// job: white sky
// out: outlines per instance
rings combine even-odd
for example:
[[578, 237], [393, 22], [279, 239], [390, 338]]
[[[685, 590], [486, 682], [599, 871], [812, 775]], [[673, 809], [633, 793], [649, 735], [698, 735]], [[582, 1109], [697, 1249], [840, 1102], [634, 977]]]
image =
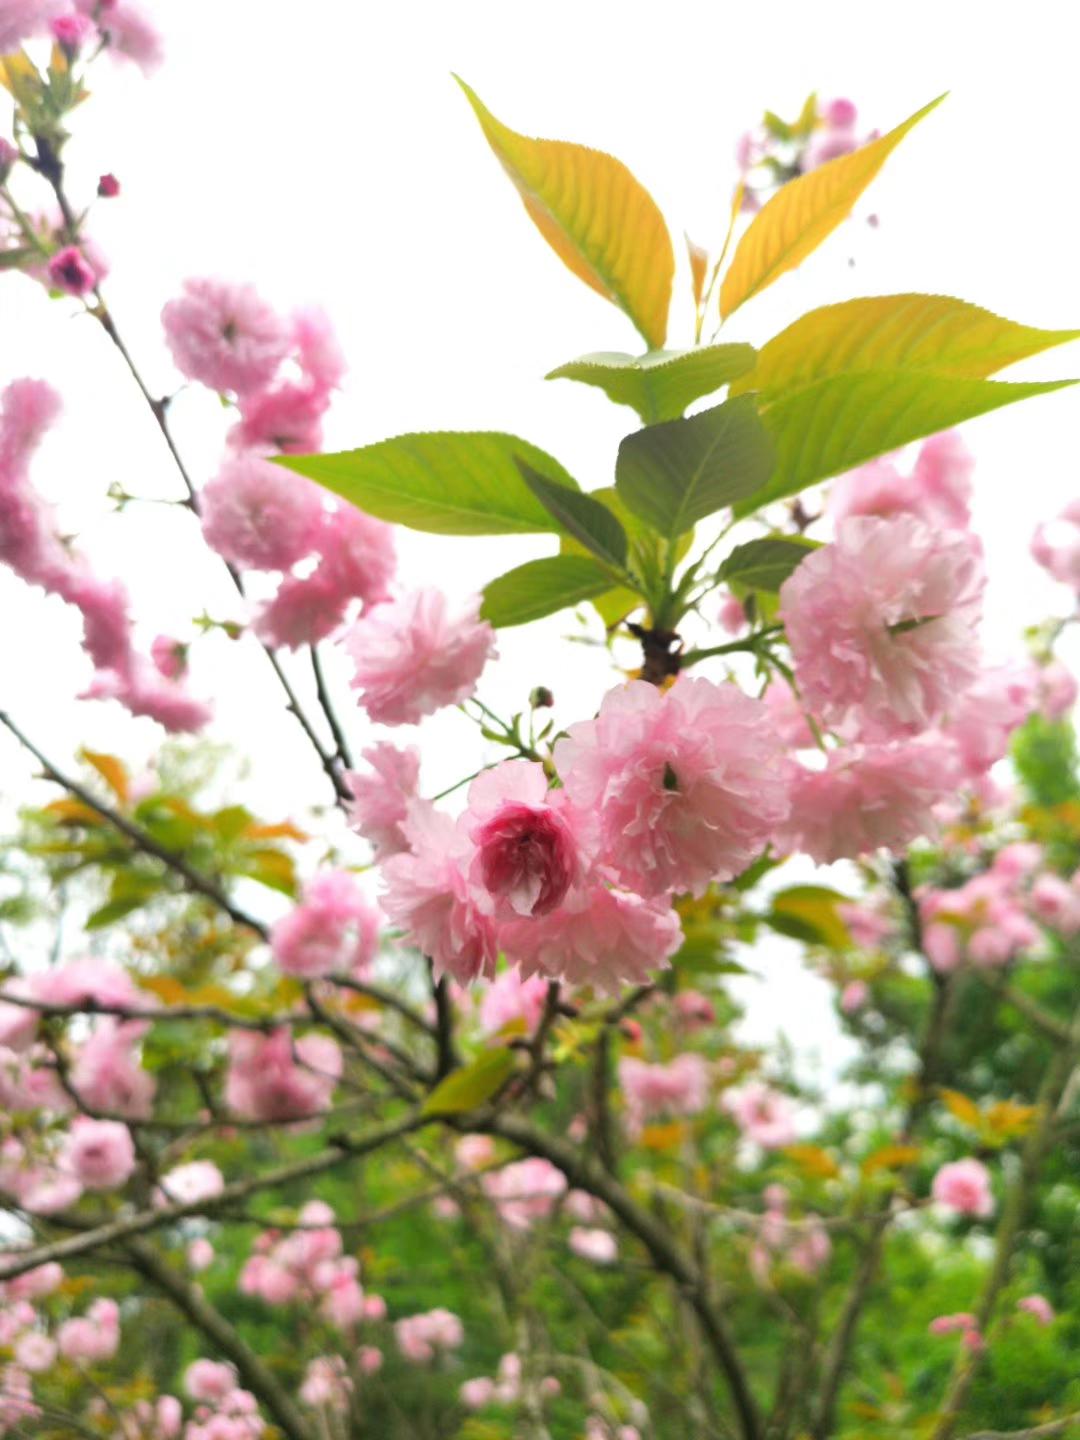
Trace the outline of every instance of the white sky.
[[[518, 130], [593, 144], [621, 157], [659, 200], [680, 250], [682, 229], [715, 248], [734, 181], [734, 139], [767, 107], [793, 116], [808, 91], [853, 97], [864, 125], [887, 129], [946, 88], [952, 97], [904, 142], [869, 196], [882, 228], [852, 223], [732, 322], [730, 338], [761, 342], [814, 304], [905, 289], [950, 292], [1031, 325], [1080, 325], [1080, 214], [1074, 197], [1075, 71], [1080, 12], [1065, 0], [1001, 3], [707, 5], [703, 0], [359, 4], [330, 0], [175, 0], [152, 5], [166, 38], [168, 62], [152, 80], [101, 63], [69, 150], [72, 194], [89, 199], [100, 171], [119, 175], [123, 198], [97, 206], [91, 229], [113, 262], [106, 288], [117, 321], [156, 391], [176, 385], [157, 317], [184, 277], [206, 273], [252, 281], [278, 306], [316, 300], [331, 310], [352, 370], [331, 417], [326, 448], [346, 448], [412, 429], [489, 428], [516, 432], [554, 453], [587, 488], [610, 483], [617, 442], [636, 422], [591, 388], [541, 380], [552, 366], [589, 350], [640, 348], [628, 321], [566, 272], [530, 224], [449, 73], [460, 72], [499, 117]], [[146, 645], [158, 630], [185, 636], [203, 606], [218, 617], [239, 614], [227, 577], [199, 544], [191, 516], [155, 505], [113, 514], [103, 495], [112, 480], [141, 495], [176, 496], [178, 484], [150, 419], [101, 333], [29, 282], [4, 275], [0, 284], [0, 382], [25, 374], [48, 377], [65, 395], [66, 417], [41, 454], [34, 475], [101, 571], [125, 575]], [[977, 518], [993, 576], [985, 627], [988, 649], [1005, 656], [1024, 626], [1065, 602], [1026, 557], [1031, 528], [1080, 491], [1076, 452], [1079, 392], [1064, 391], [972, 422], [965, 433], [978, 458]], [[0, 572], [0, 700], [58, 762], [69, 763], [79, 742], [136, 757], [152, 755], [161, 732], [111, 706], [71, 701], [89, 677], [74, 615]], [[193, 687], [216, 701], [215, 736], [238, 743], [253, 759], [249, 796], [273, 817], [298, 810], [325, 791], [258, 651], [217, 638], [196, 646]], [[484, 679], [484, 697], [507, 710], [540, 681], [558, 691], [561, 723], [587, 714], [611, 679], [600, 653], [561, 642], [566, 616], [506, 635], [507, 661]], [[541, 539], [456, 541], [402, 534], [401, 577], [463, 595], [500, 571], [552, 548]], [[199, 482], [214, 471], [227, 422], [212, 396], [190, 389], [175, 404], [172, 423]], [[453, 713], [428, 726], [428, 780], [434, 789], [472, 768], [477, 742]], [[0, 802], [32, 795], [26, 758], [0, 734]], [[1015, 377], [1080, 375], [1080, 346], [1028, 361]], [[805, 1005], [811, 1038], [829, 1010], [824, 995], [790, 991], [791, 966], [781, 968], [789, 1015]], [[688, 343], [691, 309], [680, 274], [669, 344]], [[355, 747], [368, 733], [330, 659]]]

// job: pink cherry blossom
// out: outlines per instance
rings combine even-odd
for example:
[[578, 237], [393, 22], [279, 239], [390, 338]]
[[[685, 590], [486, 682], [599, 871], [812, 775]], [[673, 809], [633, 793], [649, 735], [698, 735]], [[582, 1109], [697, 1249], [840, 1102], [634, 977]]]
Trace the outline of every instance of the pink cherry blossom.
[[142, 1068], [135, 1053], [135, 1047], [147, 1027], [141, 1022], [119, 1022], [109, 1019], [101, 1022], [95, 1031], [80, 1047], [71, 1070], [71, 1084], [86, 1106], [120, 1114], [129, 1119], [148, 1119], [151, 1113], [156, 1086], [155, 1078]]
[[0, 7], [0, 56], [15, 53], [26, 40], [45, 33], [51, 24], [67, 7], [67, 0], [4, 0]]
[[589, 985], [613, 994], [624, 984], [643, 984], [654, 970], [663, 969], [682, 943], [681, 922], [669, 902], [646, 899], [633, 892], [608, 888], [603, 884], [591, 884], [570, 892], [562, 906], [545, 917], [507, 922], [498, 928], [499, 944], [525, 976], [536, 975], [565, 980], [572, 985]]
[[314, 483], [250, 453], [227, 459], [217, 475], [204, 488], [200, 497], [203, 533], [208, 544], [232, 564], [252, 569], [285, 570], [311, 552], [322, 517], [322, 495]]
[[126, 1125], [114, 1121], [94, 1119], [78, 1115], [72, 1122], [64, 1144], [62, 1159], [65, 1167], [73, 1173], [84, 1188], [94, 1190], [114, 1189], [126, 1182], [135, 1169], [135, 1153], [131, 1134]]
[[383, 859], [408, 848], [404, 825], [410, 803], [416, 799], [419, 781], [420, 751], [414, 746], [399, 748], [387, 742], [380, 742], [360, 752], [370, 770], [346, 772], [344, 777], [352, 796], [349, 812], [350, 825], [374, 846], [377, 858]]
[[459, 1395], [461, 1402], [468, 1410], [480, 1410], [492, 1402], [495, 1392], [495, 1380], [490, 1377], [478, 1377], [465, 1382], [460, 1386]]
[[870, 989], [864, 980], [854, 980], [847, 983], [841, 992], [839, 1006], [845, 1015], [855, 1014], [865, 1006], [870, 995]]
[[159, 1190], [155, 1196], [155, 1203], [166, 1204], [190, 1204], [214, 1198], [224, 1189], [224, 1177], [216, 1164], [208, 1160], [195, 1160], [177, 1166], [168, 1171], [161, 1179]]
[[443, 1308], [438, 1308], [428, 1312], [398, 1320], [394, 1325], [395, 1337], [402, 1356], [413, 1364], [430, 1364], [435, 1358], [437, 1353], [459, 1349], [464, 1341], [464, 1328], [459, 1318], [451, 1312]]
[[992, 869], [951, 890], [920, 892], [918, 899], [923, 932], [923, 948], [933, 967], [943, 974], [954, 969], [966, 959], [979, 967], [1002, 966], [1019, 953], [1036, 946], [1040, 939], [1039, 931], [1026, 914], [1020, 898], [1011, 891], [1008, 874]]
[[167, 679], [178, 679], [186, 668], [187, 647], [181, 642], [167, 635], [157, 635], [151, 645], [151, 658], [159, 673]]
[[103, 1298], [93, 1302], [84, 1316], [66, 1320], [58, 1329], [56, 1337], [60, 1354], [77, 1364], [96, 1364], [112, 1358], [118, 1349], [120, 1337], [119, 1308], [114, 1300]]
[[569, 1247], [575, 1254], [596, 1264], [605, 1265], [613, 1264], [618, 1256], [618, 1246], [614, 1235], [608, 1230], [575, 1226], [570, 1229], [568, 1237]]
[[385, 889], [380, 901], [389, 918], [403, 930], [406, 941], [430, 958], [438, 975], [449, 974], [464, 985], [481, 976], [494, 978], [497, 949], [494, 926], [469, 878], [473, 849], [462, 827], [441, 812], [414, 806], [405, 827], [411, 851], [391, 856], [381, 867]]
[[976, 627], [983, 579], [979, 543], [966, 533], [934, 530], [909, 515], [888, 519], [856, 516], [838, 524], [835, 542], [809, 554], [781, 587], [781, 606], [800, 690], [809, 707], [832, 725], [854, 721], [865, 738], [887, 739], [920, 732], [943, 715], [977, 675]]
[[468, 1170], [481, 1169], [491, 1164], [495, 1157], [495, 1146], [493, 1138], [487, 1135], [473, 1134], [463, 1136], [455, 1145], [455, 1158], [459, 1167]]
[[133, 62], [146, 73], [150, 73], [162, 63], [164, 52], [162, 38], [142, 7], [133, 0], [74, 0], [77, 9], [94, 18], [107, 45], [107, 53]]
[[161, 315], [165, 334], [176, 365], [185, 376], [219, 392], [231, 392], [243, 396], [267, 387], [291, 346], [288, 326], [257, 294], [252, 286], [231, 284], [210, 279], [185, 280], [181, 296], [167, 303]]
[[396, 566], [393, 530], [389, 525], [346, 503], [339, 503], [333, 510], [324, 514], [314, 544], [320, 560], [316, 574], [324, 584], [347, 599], [359, 599], [366, 606], [376, 606], [388, 600]]
[[1059, 876], [1051, 873], [1044, 873], [1036, 878], [1032, 885], [1029, 899], [1032, 912], [1041, 922], [1068, 936], [1080, 933], [1080, 893]]
[[630, 1057], [621, 1058], [618, 1068], [619, 1082], [626, 1096], [628, 1128], [632, 1134], [639, 1134], [644, 1122], [662, 1114], [689, 1115], [699, 1114], [705, 1107], [708, 1094], [708, 1068], [702, 1055], [685, 1051], [666, 1064], [652, 1064]]
[[969, 1157], [943, 1166], [934, 1175], [931, 1189], [932, 1199], [943, 1207], [958, 1214], [984, 1218], [993, 1213], [994, 1205], [989, 1172], [980, 1161]]
[[1033, 1294], [1021, 1298], [1017, 1302], [1017, 1309], [1032, 1315], [1040, 1325], [1049, 1326], [1055, 1320], [1055, 1312], [1049, 1301], [1043, 1296], [1039, 1294]]
[[1076, 704], [1080, 690], [1076, 677], [1060, 660], [1054, 659], [1040, 668], [1036, 675], [1036, 694], [1040, 713], [1048, 720], [1053, 721], [1062, 719], [1070, 715]]
[[305, 884], [300, 904], [274, 924], [271, 934], [271, 946], [277, 965], [287, 973], [306, 978], [314, 978], [335, 973], [360, 975], [368, 970], [376, 954], [380, 926], [378, 913], [366, 899], [350, 872], [325, 869]]
[[185, 1372], [183, 1382], [185, 1391], [193, 1400], [210, 1402], [222, 1400], [236, 1387], [237, 1375], [233, 1365], [202, 1358], [191, 1363]]
[[374, 722], [392, 725], [415, 723], [445, 706], [459, 703], [471, 696], [485, 664], [495, 653], [494, 632], [488, 624], [478, 619], [478, 601], [472, 600], [458, 614], [451, 614], [445, 595], [434, 589], [419, 589], [395, 601], [378, 604], [353, 625], [342, 642], [355, 665], [354, 687], [361, 692], [360, 701]]
[[477, 889], [487, 893], [495, 919], [548, 915], [561, 904], [570, 888], [580, 880], [583, 867], [575, 832], [575, 819], [560, 792], [550, 790], [542, 764], [511, 759], [478, 776], [470, 787], [464, 825], [477, 849], [469, 875]]
[[1074, 502], [1053, 520], [1040, 524], [1033, 534], [1030, 547], [1033, 558], [1056, 580], [1080, 591], [1080, 503]]
[[204, 1237], [198, 1237], [189, 1243], [185, 1253], [188, 1266], [193, 1272], [200, 1273], [209, 1268], [215, 1258], [215, 1252], [213, 1244]]
[[548, 990], [548, 982], [538, 975], [524, 980], [516, 969], [510, 968], [502, 972], [486, 989], [480, 1004], [479, 1019], [481, 1030], [487, 1034], [493, 1034], [514, 1023], [523, 1024], [526, 1034], [534, 1031], [544, 1011]]
[[740, 1087], [727, 1090], [722, 1097], [722, 1108], [732, 1116], [744, 1136], [765, 1149], [780, 1148], [794, 1143], [798, 1137], [793, 1104], [787, 1096], [758, 1081], [750, 1081]]
[[1007, 753], [1010, 736], [1036, 706], [1037, 677], [1032, 667], [1007, 664], [983, 669], [951, 708], [947, 719], [940, 727], [940, 734], [952, 744], [967, 777], [974, 778], [982, 774]]
[[481, 1182], [484, 1192], [495, 1206], [501, 1219], [513, 1229], [525, 1230], [550, 1215], [556, 1203], [565, 1193], [567, 1186], [566, 1177], [550, 1162], [540, 1157], [531, 1157], [483, 1174]]
[[928, 1328], [930, 1334], [937, 1335], [964, 1332], [977, 1329], [977, 1317], [969, 1312], [957, 1312], [959, 1313], [938, 1316], [931, 1320]]
[[974, 460], [957, 431], [947, 431], [931, 437], [922, 445], [911, 473], [901, 473], [894, 458], [882, 457], [839, 477], [830, 488], [827, 513], [837, 522], [854, 515], [890, 516], [907, 513], [938, 527], [964, 529], [970, 522], [970, 501]]
[[49, 280], [54, 287], [69, 295], [80, 297], [92, 291], [97, 281], [97, 276], [80, 249], [74, 245], [68, 245], [56, 253], [48, 262], [47, 271]]
[[920, 836], [937, 833], [934, 808], [956, 785], [957, 771], [952, 748], [931, 737], [919, 740], [904, 740], [889, 744], [854, 745], [830, 751], [824, 767], [815, 769], [792, 763], [789, 772], [790, 815], [775, 835], [782, 852], [802, 851], [821, 864], [868, 854], [880, 848], [898, 850]]
[[601, 862], [611, 866], [620, 883], [647, 897], [685, 890], [700, 895], [713, 880], [732, 878], [753, 860], [788, 809], [781, 748], [762, 705], [731, 685], [696, 678], [679, 680], [667, 693], [638, 680], [607, 693], [596, 719], [572, 725], [554, 750], [555, 764], [572, 805], [598, 827]]
[[686, 1031], [695, 1030], [716, 1023], [716, 1008], [709, 997], [696, 990], [683, 990], [676, 994], [673, 1001], [673, 1009], [678, 1020]]
[[287, 1028], [281, 1028], [266, 1036], [250, 1032], [233, 1032], [230, 1038], [230, 1061], [225, 1090], [226, 1102], [232, 1111], [242, 1118], [271, 1121], [301, 1120], [328, 1108], [342, 1069], [342, 1057], [339, 1047], [329, 1036], [313, 1033], [295, 1039]]
[[343, 622], [348, 605], [348, 599], [319, 566], [311, 575], [300, 577], [288, 575], [282, 580], [275, 596], [258, 611], [253, 626], [254, 632], [261, 641], [272, 648], [295, 649], [305, 645], [314, 645], [331, 634]]
[[48, 1336], [40, 1332], [31, 1331], [21, 1336], [14, 1348], [14, 1358], [17, 1365], [32, 1373], [39, 1373], [49, 1370], [54, 1363], [58, 1352], [57, 1343]]

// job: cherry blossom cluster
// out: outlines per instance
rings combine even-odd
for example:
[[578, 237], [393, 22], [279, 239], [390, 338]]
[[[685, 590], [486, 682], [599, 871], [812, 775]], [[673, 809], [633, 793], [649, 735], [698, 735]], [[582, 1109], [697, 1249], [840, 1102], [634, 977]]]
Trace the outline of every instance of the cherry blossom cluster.
[[11, 383], [0, 398], [0, 559], [27, 583], [56, 595], [82, 614], [84, 646], [96, 669], [87, 697], [117, 700], [134, 714], [152, 717], [170, 731], [199, 730], [209, 720], [209, 708], [187, 692], [180, 680], [162, 671], [157, 657], [146, 656], [135, 648], [129, 595], [120, 580], [99, 578], [86, 559], [63, 540], [51, 507], [38, 493], [29, 479], [29, 460], [61, 408], [58, 394], [44, 382], [26, 379]]
[[241, 1291], [274, 1306], [299, 1303], [318, 1308], [318, 1313], [336, 1328], [351, 1332], [358, 1324], [385, 1320], [387, 1306], [381, 1296], [365, 1293], [359, 1278], [358, 1260], [343, 1253], [343, 1242], [330, 1207], [321, 1201], [310, 1201], [300, 1209], [297, 1229], [285, 1234], [270, 1229], [256, 1238], [252, 1253], [242, 1270], [239, 1283]]
[[[521, 1356], [515, 1352], [507, 1352], [500, 1359], [495, 1376], [476, 1377], [463, 1383], [459, 1392], [462, 1403], [470, 1410], [480, 1410], [490, 1405], [513, 1406], [520, 1401], [524, 1393], [525, 1375]], [[534, 1390], [541, 1401], [553, 1399], [561, 1393], [561, 1385], [557, 1377], [549, 1375], [539, 1378]]]
[[6, 0], [0, 14], [0, 54], [12, 53], [26, 42], [42, 37], [52, 38], [68, 52], [69, 59], [102, 46], [110, 56], [133, 62], [145, 71], [152, 71], [163, 59], [162, 39], [143, 9], [133, 0]]

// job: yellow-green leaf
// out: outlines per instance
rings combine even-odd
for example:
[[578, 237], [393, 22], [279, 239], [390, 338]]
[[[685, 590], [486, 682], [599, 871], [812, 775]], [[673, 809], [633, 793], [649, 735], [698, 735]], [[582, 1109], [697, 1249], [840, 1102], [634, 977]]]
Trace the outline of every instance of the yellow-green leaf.
[[943, 1088], [940, 1092], [940, 1098], [951, 1114], [963, 1124], [976, 1130], [981, 1127], [982, 1119], [981, 1113], [976, 1103], [962, 1093], [948, 1088]]
[[667, 227], [655, 201], [622, 163], [606, 153], [572, 143], [529, 138], [510, 129], [495, 118], [469, 86], [457, 77], [488, 141], [517, 189], [531, 219], [572, 273], [625, 312], [651, 348], [658, 348], [664, 344], [674, 271], [674, 253]]
[[431, 1115], [456, 1114], [479, 1106], [494, 1096], [509, 1077], [514, 1068], [514, 1053], [505, 1047], [486, 1051], [470, 1064], [453, 1071], [434, 1088], [423, 1105], [423, 1113]]
[[1060, 389], [1076, 381], [1014, 382], [959, 378], [916, 369], [876, 369], [829, 376], [760, 404], [761, 422], [776, 444], [776, 462], [770, 482], [734, 507], [740, 516], [921, 438], [1016, 401]]
[[734, 343], [701, 347], [686, 351], [654, 351], [640, 357], [616, 352], [598, 352], [567, 363], [550, 372], [545, 379], [566, 378], [595, 386], [603, 390], [613, 402], [633, 407], [646, 425], [678, 418], [693, 401], [717, 390], [754, 366], [756, 353], [750, 344]]
[[819, 1146], [801, 1143], [784, 1147], [781, 1153], [799, 1167], [804, 1173], [815, 1178], [830, 1179], [839, 1175], [839, 1168], [833, 1157]]
[[880, 1171], [901, 1169], [916, 1162], [919, 1158], [921, 1152], [916, 1145], [893, 1143], [880, 1147], [864, 1159], [861, 1165], [861, 1171], [866, 1177]]
[[724, 319], [786, 272], [798, 266], [849, 214], [853, 206], [903, 137], [944, 98], [943, 94], [885, 135], [782, 186], [755, 217], [739, 243], [721, 286], [720, 311]]
[[96, 752], [83, 748], [80, 753], [82, 759], [92, 766], [102, 777], [116, 796], [122, 806], [126, 806], [129, 798], [129, 786], [128, 773], [124, 764], [119, 758], [107, 753]]
[[733, 380], [730, 394], [755, 390], [763, 402], [831, 375], [879, 368], [924, 370], [957, 378], [982, 379], [1015, 362], [1080, 337], [1080, 330], [1047, 330], [1020, 325], [973, 304], [948, 296], [907, 293], [856, 299], [810, 311], [768, 342], [760, 351], [753, 369]]
[[850, 947], [852, 943], [850, 932], [838, 912], [837, 906], [848, 903], [848, 897], [826, 887], [811, 885], [792, 886], [778, 893], [773, 900], [773, 915], [800, 922], [816, 935], [817, 941], [834, 950], [842, 950]]

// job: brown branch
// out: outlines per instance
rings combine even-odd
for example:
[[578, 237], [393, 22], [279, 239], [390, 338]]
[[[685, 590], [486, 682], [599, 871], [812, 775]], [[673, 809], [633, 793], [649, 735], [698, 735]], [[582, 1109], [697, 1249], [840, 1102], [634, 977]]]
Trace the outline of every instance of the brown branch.
[[348, 1159], [363, 1156], [433, 1123], [436, 1118], [413, 1111], [402, 1119], [361, 1135], [334, 1137], [328, 1150], [227, 1185], [216, 1195], [208, 1199], [172, 1204], [124, 1217], [89, 1230], [82, 1230], [77, 1216], [56, 1218], [55, 1222], [81, 1229], [80, 1234], [16, 1252], [10, 1251], [0, 1258], [0, 1282], [10, 1280], [48, 1261], [63, 1261], [107, 1246], [126, 1242], [131, 1238], [191, 1216], [212, 1216], [215, 1211], [267, 1189], [330, 1170]]
[[183, 880], [186, 887], [210, 900], [237, 924], [245, 926], [265, 940], [269, 932], [265, 925], [235, 905], [213, 881], [188, 865], [182, 855], [160, 844], [143, 829], [97, 798], [88, 789], [59, 770], [24, 734], [6, 712], [0, 710], [0, 721], [29, 753], [35, 757], [43, 767], [47, 776], [104, 819], [141, 851], [159, 860]]
[[[112, 316], [100, 286], [96, 285], [93, 292], [95, 304], [87, 307], [87, 312], [96, 319], [122, 358], [157, 425], [185, 487], [187, 507], [197, 516], [201, 513], [198, 492], [172, 435], [167, 418], [168, 400], [154, 397], [147, 386]], [[261, 646], [286, 697], [287, 709], [294, 715], [312, 746], [333, 787], [339, 805], [349, 798], [349, 791], [338, 771], [334, 755], [325, 748], [302, 707], [273, 649], [260, 640]], [[79, 222], [66, 195], [63, 163], [49, 142], [42, 137], [34, 136], [38, 154], [33, 165], [50, 185], [63, 216], [68, 239], [72, 244], [79, 241]], [[227, 570], [239, 595], [246, 596], [245, 588], [239, 572], [226, 561]]]
[[342, 767], [347, 770], [352, 769], [353, 763], [349, 745], [334, 708], [322, 666], [317, 647], [312, 644], [310, 651], [317, 696], [325, 718], [334, 740], [337, 758]]
[[1080, 1428], [1080, 1410], [1067, 1416], [1029, 1428], [1009, 1431], [988, 1430], [973, 1432], [962, 1440], [1048, 1440], [1065, 1435], [1073, 1428]]
[[755, 1401], [735, 1345], [722, 1314], [709, 1291], [706, 1274], [682, 1250], [665, 1226], [635, 1203], [625, 1188], [595, 1161], [561, 1139], [545, 1134], [520, 1117], [490, 1113], [461, 1117], [460, 1127], [501, 1136], [527, 1152], [546, 1159], [562, 1172], [572, 1187], [583, 1190], [604, 1202], [645, 1247], [657, 1269], [668, 1275], [676, 1284], [694, 1312], [707, 1343], [727, 1383], [742, 1440], [761, 1440], [764, 1432]]
[[[887, 1207], [872, 1218], [857, 1271], [840, 1314], [826, 1358], [814, 1423], [810, 1431], [813, 1440], [826, 1440], [833, 1430], [837, 1403], [860, 1318], [878, 1273], [892, 1212]], [[941, 1052], [956, 991], [952, 976], [941, 981], [935, 974], [933, 978], [935, 986], [934, 999], [920, 1051], [920, 1063], [915, 1092], [908, 1106], [899, 1139], [900, 1145], [909, 1142], [929, 1102], [940, 1070]], [[921, 941], [918, 911], [909, 884], [905, 862], [899, 862], [895, 868], [895, 886], [907, 909], [914, 936]]]
[[1071, 1036], [1069, 1025], [1043, 1008], [1037, 1001], [1011, 986], [997, 972], [981, 969], [975, 972], [979, 980], [1038, 1029], [1057, 1044], [1069, 1044]]
[[[996, 1311], [998, 1300], [1008, 1280], [1013, 1254], [1042, 1164], [1051, 1145], [1059, 1103], [1070, 1080], [1080, 1052], [1080, 1013], [1079, 1009], [1070, 1028], [1071, 1044], [1058, 1050], [1046, 1070], [1036, 1101], [1039, 1118], [1025, 1138], [1021, 1151], [1019, 1171], [1007, 1191], [996, 1230], [994, 1258], [976, 1312], [978, 1330], [984, 1334]], [[981, 1362], [980, 1352], [966, 1351], [957, 1356], [932, 1440], [952, 1440], [963, 1409]]]
[[242, 1338], [232, 1325], [206, 1299], [200, 1287], [190, 1282], [170, 1265], [150, 1244], [138, 1239], [130, 1239], [122, 1249], [136, 1271], [170, 1299], [175, 1307], [233, 1363], [245, 1387], [256, 1396], [275, 1423], [290, 1440], [309, 1440], [310, 1433], [302, 1416], [277, 1378]]

